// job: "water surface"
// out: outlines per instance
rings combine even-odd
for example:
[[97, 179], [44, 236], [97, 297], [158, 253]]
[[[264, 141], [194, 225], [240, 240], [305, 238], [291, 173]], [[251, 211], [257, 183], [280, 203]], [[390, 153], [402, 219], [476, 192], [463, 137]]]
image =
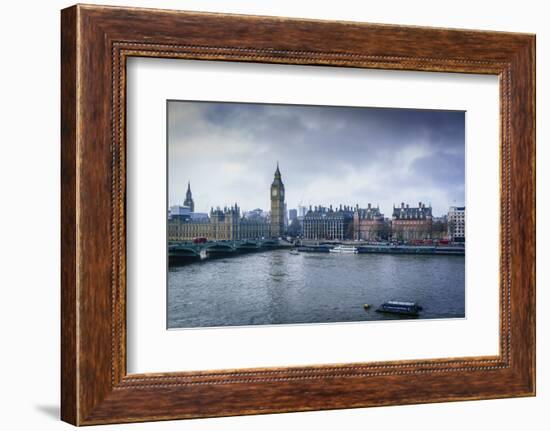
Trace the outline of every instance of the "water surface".
[[[171, 267], [168, 273], [168, 328], [178, 328], [280, 324], [345, 322], [392, 319], [401, 317], [376, 312], [375, 307], [388, 300], [404, 300], [417, 302], [424, 307], [419, 318], [456, 318], [465, 316], [465, 256], [309, 253], [291, 254], [286, 250], [272, 250]], [[365, 302], [373, 306], [368, 310], [363, 309]]]

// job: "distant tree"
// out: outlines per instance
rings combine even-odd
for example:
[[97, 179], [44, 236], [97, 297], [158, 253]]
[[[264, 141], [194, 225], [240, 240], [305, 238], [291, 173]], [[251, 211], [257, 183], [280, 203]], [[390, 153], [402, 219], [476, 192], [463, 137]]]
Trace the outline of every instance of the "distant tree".
[[391, 239], [392, 230], [391, 228], [391, 224], [388, 222], [384, 221], [382, 225], [380, 226], [378, 236], [379, 234], [380, 239], [385, 240], [387, 240]]
[[453, 240], [454, 238], [454, 234], [456, 226], [456, 221], [452, 219], [448, 221], [448, 231], [449, 239]]
[[440, 239], [445, 237], [447, 233], [447, 224], [443, 221], [439, 220], [432, 223], [432, 238], [436, 239]]

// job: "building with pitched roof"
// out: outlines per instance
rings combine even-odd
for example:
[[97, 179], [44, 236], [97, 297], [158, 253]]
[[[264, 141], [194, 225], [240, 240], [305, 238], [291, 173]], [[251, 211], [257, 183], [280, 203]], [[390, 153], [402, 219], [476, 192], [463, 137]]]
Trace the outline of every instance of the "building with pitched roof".
[[417, 207], [412, 207], [402, 202], [400, 206], [393, 207], [392, 220], [392, 240], [405, 241], [431, 239], [432, 223], [432, 210], [431, 206], [427, 206], [420, 201]]
[[304, 239], [329, 240], [340, 240], [353, 238], [353, 208], [349, 206], [340, 206], [334, 210], [331, 204], [328, 208], [319, 205], [312, 208], [311, 205], [305, 215], [302, 222], [303, 235]]
[[360, 208], [357, 204], [353, 217], [353, 235], [354, 239], [359, 240], [373, 241], [381, 239], [383, 235], [385, 222], [384, 221], [384, 216], [380, 211], [379, 206], [375, 207], [368, 203], [367, 208]]

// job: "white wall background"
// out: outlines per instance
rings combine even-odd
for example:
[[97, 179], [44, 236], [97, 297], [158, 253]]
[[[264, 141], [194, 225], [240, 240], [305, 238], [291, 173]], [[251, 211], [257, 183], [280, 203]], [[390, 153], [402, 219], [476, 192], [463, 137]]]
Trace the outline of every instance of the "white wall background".
[[[1, 142], [0, 171], [1, 196], [0, 225], [0, 288], [3, 294], [0, 309], [1, 336], [0, 373], [1, 429], [27, 429], [54, 430], [71, 428], [58, 420], [59, 400], [59, 147], [59, 20], [59, 10], [72, 3], [65, 1], [49, 1], [3, 2], [1, 18], [2, 62], [0, 69]], [[327, 430], [342, 429], [382, 429], [461, 430], [488, 427], [504, 431], [524, 428], [545, 429], [550, 419], [549, 329], [550, 320], [546, 312], [550, 305], [547, 288], [549, 273], [544, 264], [550, 257], [543, 244], [550, 240], [550, 230], [546, 222], [550, 208], [549, 197], [545, 185], [550, 183], [549, 169], [543, 169], [550, 161], [548, 142], [550, 109], [549, 75], [550, 30], [545, 2], [533, 0], [484, 2], [465, 0], [457, 2], [395, 0], [390, 2], [268, 0], [251, 2], [243, 0], [119, 1], [113, 2], [104, 0], [100, 3], [136, 6], [388, 23], [527, 32], [537, 33], [538, 201], [538, 307], [538, 397], [531, 398], [272, 415], [99, 427], [95, 429], [192, 430], [275, 430], [287, 428]]]

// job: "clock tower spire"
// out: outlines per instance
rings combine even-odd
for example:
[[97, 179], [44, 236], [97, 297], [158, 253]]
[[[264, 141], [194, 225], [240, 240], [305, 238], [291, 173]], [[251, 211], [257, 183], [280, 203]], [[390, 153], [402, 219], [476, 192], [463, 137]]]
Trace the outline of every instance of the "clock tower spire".
[[284, 234], [284, 221], [285, 219], [284, 214], [285, 210], [284, 197], [285, 192], [284, 185], [281, 178], [281, 174], [279, 168], [279, 163], [277, 162], [276, 170], [274, 175], [274, 179], [271, 185], [271, 237], [279, 237]]

